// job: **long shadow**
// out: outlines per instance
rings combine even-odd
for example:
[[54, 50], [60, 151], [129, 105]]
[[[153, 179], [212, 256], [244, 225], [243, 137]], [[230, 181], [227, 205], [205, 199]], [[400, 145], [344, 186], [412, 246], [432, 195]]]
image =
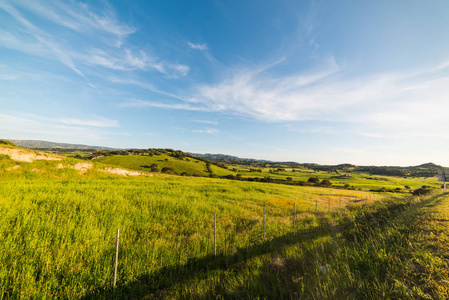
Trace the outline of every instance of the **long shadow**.
[[216, 255], [210, 254], [204, 257], [190, 259], [187, 263], [167, 266], [150, 273], [140, 276], [133, 282], [126, 284], [117, 284], [116, 288], [108, 287], [99, 287], [80, 299], [139, 299], [145, 297], [154, 298], [164, 298], [163, 292], [180, 283], [198, 279], [205, 279], [212, 272], [218, 270], [225, 270], [232, 266], [244, 261], [261, 255], [279, 252], [290, 245], [301, 243], [313, 239], [332, 234], [331, 226], [327, 221], [327, 214], [323, 213], [316, 214], [320, 224], [315, 227], [286, 234], [266, 241], [261, 243], [239, 248], [233, 255], [221, 254]]
[[[216, 257], [212, 254], [199, 258], [190, 259], [187, 263], [174, 265], [163, 267], [153, 272], [139, 276], [137, 279], [129, 283], [125, 284], [119, 282], [115, 288], [111, 287], [100, 287], [85, 295], [79, 299], [155, 299], [164, 298], [164, 291], [169, 290], [174, 286], [184, 282], [195, 280], [205, 279], [210, 276], [210, 272], [221, 270], [227, 270], [230, 266], [237, 267], [239, 263], [261, 255], [278, 253], [290, 245], [303, 243], [310, 240], [329, 235], [333, 235], [338, 232], [345, 231], [352, 225], [354, 221], [346, 221], [343, 219], [339, 224], [337, 230], [330, 224], [327, 213], [315, 213], [319, 221], [319, 225], [315, 227], [286, 234], [261, 243], [239, 248], [233, 255], [223, 254], [218, 254]], [[393, 210], [397, 210], [393, 214], [399, 213], [405, 209], [405, 206], [413, 206], [417, 207], [438, 205], [446, 195], [438, 195], [417, 203], [411, 203], [402, 207], [395, 207], [393, 204]], [[373, 216], [368, 218], [363, 213], [359, 216], [364, 219], [364, 225], [377, 227], [383, 226], [382, 222], [378, 222], [377, 214], [383, 213], [380, 211], [372, 211]]]

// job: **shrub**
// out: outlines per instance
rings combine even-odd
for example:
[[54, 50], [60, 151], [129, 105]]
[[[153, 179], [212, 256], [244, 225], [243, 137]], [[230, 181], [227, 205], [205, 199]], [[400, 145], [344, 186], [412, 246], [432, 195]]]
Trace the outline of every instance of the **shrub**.
[[419, 188], [413, 191], [413, 195], [417, 196], [421, 196], [429, 194], [431, 191], [429, 189], [425, 188], [421, 187], [423, 188]]
[[309, 184], [310, 183], [317, 184], [320, 182], [318, 178], [316, 177], [312, 177], [308, 179]]
[[163, 172], [161, 173], [171, 174], [175, 174], [175, 172], [173, 168], [171, 167], [163, 167], [161, 171]]
[[331, 186], [333, 184], [328, 180], [322, 180], [321, 183], [322, 186], [327, 187]]

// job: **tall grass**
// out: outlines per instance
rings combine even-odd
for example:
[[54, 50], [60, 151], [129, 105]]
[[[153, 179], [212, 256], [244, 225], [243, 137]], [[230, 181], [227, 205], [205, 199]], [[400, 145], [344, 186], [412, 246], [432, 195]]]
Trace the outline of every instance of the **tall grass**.
[[[63, 181], [39, 180], [16, 180], [0, 182], [0, 234], [1, 238], [0, 265], [0, 290], [7, 291], [2, 294], [3, 298], [19, 298], [29, 294], [34, 298], [49, 298], [62, 296], [74, 299], [87, 294], [100, 295], [111, 287], [115, 246], [115, 230], [120, 227], [121, 235], [119, 270], [119, 286], [128, 286], [138, 281], [143, 274], [162, 274], [172, 265], [167, 277], [161, 275], [149, 285], [155, 290], [161, 287], [172, 285], [171, 278], [180, 272], [177, 268], [195, 260], [205, 267], [216, 262], [211, 256], [213, 252], [213, 215], [217, 213], [218, 248], [221, 259], [253, 253], [253, 247], [293, 233], [292, 223], [293, 203], [297, 203], [297, 231], [315, 227], [319, 222], [319, 218], [326, 216], [329, 195], [334, 195], [333, 202], [337, 201], [339, 193], [361, 197], [363, 193], [325, 189], [291, 187], [269, 184], [239, 182], [201, 178], [159, 177], [160, 178], [84, 179]], [[262, 239], [263, 205], [267, 210], [267, 239]], [[319, 212], [315, 214], [316, 199], [320, 200]], [[338, 210], [338, 206], [333, 205], [332, 211]], [[139, 290], [132, 289], [131, 294]]]

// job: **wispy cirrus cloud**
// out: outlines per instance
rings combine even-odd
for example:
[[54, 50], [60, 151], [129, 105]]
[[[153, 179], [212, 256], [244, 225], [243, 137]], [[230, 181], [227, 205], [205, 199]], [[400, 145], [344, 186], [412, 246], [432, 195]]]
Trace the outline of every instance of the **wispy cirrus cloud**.
[[[449, 105], [446, 98], [449, 93], [449, 63], [445, 61], [421, 68], [399, 72], [385, 72], [356, 76], [355, 71], [338, 64], [332, 57], [324, 60], [322, 66], [313, 72], [301, 72], [288, 76], [276, 76], [270, 69], [277, 64], [252, 69], [242, 68], [228, 73], [232, 74], [215, 84], [200, 84], [188, 91], [184, 97], [174, 97], [179, 101], [170, 103], [139, 100], [132, 100], [122, 105], [130, 107], [154, 107], [168, 109], [214, 112], [219, 112], [253, 118], [265, 122], [282, 122], [315, 121], [359, 124], [359, 130], [353, 134], [376, 138], [391, 138], [421, 136], [445, 136], [444, 130], [449, 126], [446, 115]], [[336, 132], [333, 128], [325, 132]]]
[[30, 1], [17, 0], [14, 4], [43, 18], [51, 21], [58, 25], [80, 32], [93, 31], [99, 31], [109, 33], [117, 38], [116, 46], [121, 46], [125, 37], [136, 32], [136, 27], [121, 23], [117, 20], [116, 11], [109, 5], [104, 5], [101, 11], [95, 12], [87, 3], [52, 1], [46, 1], [45, 4], [37, 1], [28, 2]]
[[[3, 21], [8, 25], [0, 29], [0, 46], [16, 50], [29, 55], [43, 57], [47, 59], [57, 59], [77, 74], [87, 79], [86, 74], [90, 67], [95, 66], [117, 71], [155, 71], [161, 73], [170, 78], [178, 78], [186, 76], [190, 69], [187, 65], [167, 61], [148, 54], [144, 49], [137, 49], [123, 42], [126, 37], [137, 32], [134, 27], [119, 22], [113, 9], [108, 5], [99, 13], [93, 11], [87, 4], [76, 2], [63, 3], [54, 1], [49, 1], [44, 4], [38, 2], [28, 3], [24, 1], [6, 1], [0, 3], [0, 12], [3, 11], [7, 14]], [[53, 22], [57, 25], [64, 27], [77, 33], [76, 40], [85, 47], [79, 47], [76, 42], [70, 44], [64, 43], [64, 36], [59, 32], [52, 29], [43, 29], [33, 23], [32, 19], [23, 13], [25, 11], [39, 17]], [[110, 43], [110, 38], [118, 40]]]
[[151, 107], [167, 109], [181, 110], [194, 111], [211, 111], [211, 110], [205, 107], [203, 107], [186, 103], [168, 103], [148, 101], [136, 99], [132, 99], [122, 103], [118, 106], [125, 107], [136, 107], [138, 108]]
[[[59, 118], [52, 118], [26, 113], [7, 113], [9, 114], [0, 113], [0, 126], [4, 135], [13, 138], [20, 137], [23, 139], [43, 139], [59, 141], [68, 141], [69, 136], [71, 142], [78, 142], [82, 143], [88, 141], [94, 143], [102, 139], [106, 136], [112, 133], [104, 130], [107, 127], [120, 127], [117, 121], [108, 119], [101, 117], [95, 117], [91, 119]], [[115, 129], [114, 134], [118, 134]]]
[[215, 125], [215, 126], [219, 124], [218, 123], [217, 121], [205, 120], [192, 120], [193, 122], [198, 123], [202, 123], [206, 124]]
[[209, 50], [208, 49], [208, 48], [207, 44], [203, 43], [204, 44], [197, 44], [189, 42], [187, 42], [188, 46], [192, 49], [203, 51]]
[[216, 134], [220, 133], [220, 131], [214, 128], [205, 128], [203, 129], [196, 129], [192, 130], [193, 133], [208, 134]]

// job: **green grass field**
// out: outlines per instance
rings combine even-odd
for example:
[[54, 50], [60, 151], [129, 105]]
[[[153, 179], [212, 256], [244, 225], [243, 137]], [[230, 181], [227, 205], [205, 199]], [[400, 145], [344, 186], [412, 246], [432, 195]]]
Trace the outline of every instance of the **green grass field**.
[[[179, 175], [186, 173], [191, 176], [201, 176], [206, 177], [210, 175], [207, 171], [206, 164], [205, 162], [192, 158], [179, 159], [166, 154], [162, 154], [153, 156], [143, 155], [130, 155], [124, 156], [116, 155], [98, 158], [95, 161], [105, 164], [117, 166], [135, 170], [139, 170], [148, 172], [151, 171], [150, 165], [157, 164], [160, 170], [165, 167], [173, 168], [178, 176]], [[223, 176], [236, 173], [214, 165], [210, 165], [213, 173], [219, 176]]]
[[[295, 186], [208, 178], [160, 175], [156, 176], [119, 176], [103, 172], [107, 161], [95, 160], [90, 170], [81, 171], [68, 167], [84, 161], [68, 158], [59, 161], [16, 162], [3, 154], [0, 158], [0, 299], [32, 299], [107, 299], [118, 298], [141, 299], [192, 298], [320, 299], [415, 298], [444, 299], [447, 294], [447, 265], [446, 212], [449, 206], [448, 198], [436, 195], [425, 198], [412, 198], [407, 193], [372, 193], [365, 191]], [[120, 229], [120, 240], [117, 287], [112, 287], [117, 229]], [[217, 257], [214, 256], [214, 213], [217, 217]], [[410, 186], [421, 186], [427, 179], [410, 179]], [[377, 187], [382, 187], [387, 181], [376, 180]], [[391, 177], [389, 181], [394, 182], [403, 180]], [[266, 212], [264, 237], [264, 207]], [[295, 203], [297, 214], [293, 217]]]

